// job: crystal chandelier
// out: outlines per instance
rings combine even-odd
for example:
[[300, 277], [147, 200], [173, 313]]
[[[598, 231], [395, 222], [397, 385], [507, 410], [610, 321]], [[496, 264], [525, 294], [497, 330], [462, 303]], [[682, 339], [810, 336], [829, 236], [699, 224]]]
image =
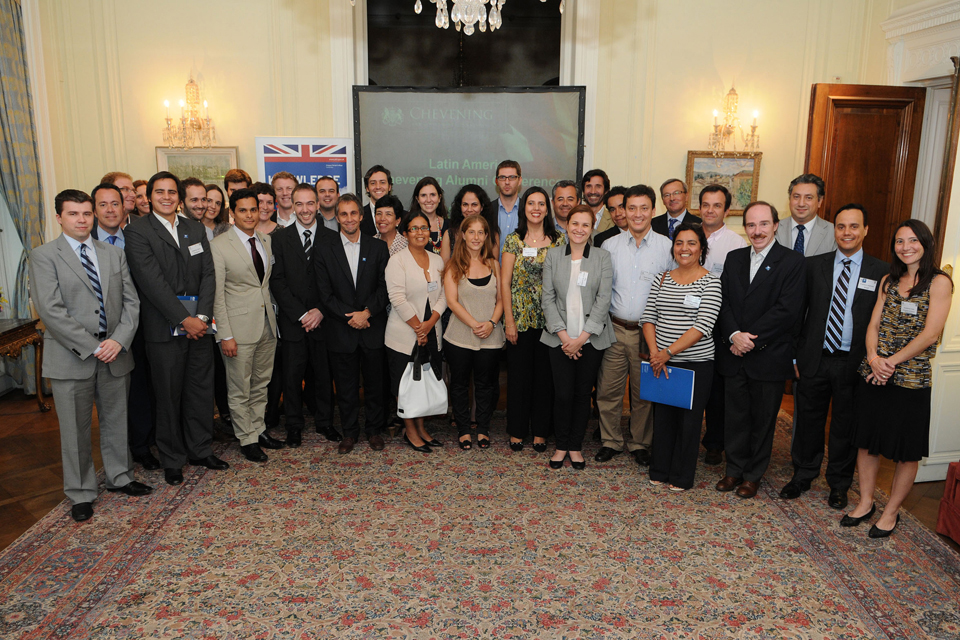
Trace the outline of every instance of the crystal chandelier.
[[[473, 35], [476, 26], [482, 32], [486, 32], [488, 28], [492, 32], [496, 30], [502, 26], [502, 10], [506, 0], [451, 0], [453, 7], [448, 13], [447, 0], [428, 0], [437, 6], [435, 23], [438, 28], [448, 29], [452, 21], [458, 33], [462, 29], [465, 35]], [[421, 14], [423, 7], [422, 0], [415, 0], [414, 8], [415, 14]], [[560, 14], [564, 12], [565, 0], [560, 0], [559, 7]], [[351, 6], [355, 6], [355, 0], [350, 0]], [[489, 12], [485, 5], [490, 4]]]
[[[162, 131], [164, 145], [172, 148], [189, 149], [198, 147], [208, 148], [216, 143], [216, 132], [208, 113], [208, 104], [206, 100], [201, 100], [200, 89], [191, 76], [185, 88], [185, 98], [178, 101], [181, 111], [179, 119], [175, 124], [169, 113], [169, 101], [165, 100], [164, 105], [166, 109], [165, 127]], [[202, 119], [200, 113], [201, 101], [204, 112]]]
[[[730, 152], [739, 155], [751, 156], [759, 153], [759, 139], [757, 119], [759, 115], [758, 111], [753, 111], [753, 121], [750, 127], [750, 133], [745, 135], [741, 126], [738, 114], [739, 96], [732, 87], [723, 100], [723, 122], [718, 121], [720, 113], [716, 110], [713, 111], [714, 121], [713, 130], [708, 139], [708, 149], [712, 151], [715, 156], [728, 152], [727, 145], [731, 147]], [[737, 149], [737, 132], [742, 143], [741, 149]]]

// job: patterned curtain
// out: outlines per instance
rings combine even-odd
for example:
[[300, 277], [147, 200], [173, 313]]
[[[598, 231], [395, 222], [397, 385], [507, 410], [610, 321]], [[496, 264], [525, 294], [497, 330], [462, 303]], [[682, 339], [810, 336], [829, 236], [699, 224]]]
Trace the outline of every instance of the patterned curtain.
[[31, 106], [21, 7], [19, 0], [0, 0], [0, 196], [5, 199], [24, 249], [20, 258], [16, 278], [15, 290], [10, 297], [15, 317], [28, 317], [29, 311], [28, 301], [27, 262], [31, 250], [43, 243], [44, 214], [42, 204], [41, 181], [35, 128]]

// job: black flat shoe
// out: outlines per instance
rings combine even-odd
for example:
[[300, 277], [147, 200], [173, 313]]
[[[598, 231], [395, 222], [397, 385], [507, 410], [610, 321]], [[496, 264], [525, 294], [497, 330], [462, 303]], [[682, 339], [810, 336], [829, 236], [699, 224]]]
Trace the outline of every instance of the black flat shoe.
[[89, 519], [93, 516], [93, 512], [92, 503], [86, 502], [71, 505], [71, 517], [77, 522], [82, 522]]
[[889, 530], [882, 529], [875, 525], [872, 526], [868, 533], [868, 537], [876, 539], [889, 537], [896, 529], [900, 521], [900, 515], [898, 512], [896, 521], [893, 528]]
[[549, 467], [552, 469], [559, 469], [563, 467], [564, 461], [565, 460], [558, 461], [550, 460], [549, 463]]
[[458, 441], [460, 449], [464, 450], [468, 450], [472, 449], [472, 442], [470, 438]]
[[863, 522], [870, 519], [876, 512], [875, 502], [868, 513], [859, 517], [855, 517], [848, 515], [844, 515], [840, 522], [840, 526], [845, 527], [852, 527], [857, 526]]
[[585, 460], [579, 461], [580, 462], [571, 460], [571, 467], [576, 470], [581, 470], [585, 469]]
[[131, 481], [131, 482], [121, 487], [108, 488], [108, 492], [116, 492], [123, 493], [129, 496], [137, 497], [147, 495], [153, 491], [152, 487], [136, 481]]
[[480, 438], [478, 437], [477, 443], [479, 448], [484, 449], [486, 449], [490, 447], [490, 439], [488, 438]]
[[524, 445], [522, 441], [520, 442], [513, 442], [511, 441], [509, 445], [511, 450], [515, 452], [519, 452], [523, 450], [524, 449]]
[[406, 443], [414, 450], [418, 452], [425, 453], [431, 453], [432, 449], [426, 443], [420, 446], [413, 445], [409, 438], [404, 434], [403, 438]]
[[164, 468], [164, 477], [167, 484], [174, 486], [182, 484], [184, 480], [181, 469], [169, 468]]
[[533, 443], [532, 447], [533, 447], [534, 451], [541, 453], [545, 452], [547, 449], [547, 443], [543, 442], [545, 443]]
[[225, 470], [229, 468], [229, 464], [226, 462], [211, 454], [211, 455], [201, 459], [189, 459], [188, 463], [193, 466], [202, 466], [211, 470]]

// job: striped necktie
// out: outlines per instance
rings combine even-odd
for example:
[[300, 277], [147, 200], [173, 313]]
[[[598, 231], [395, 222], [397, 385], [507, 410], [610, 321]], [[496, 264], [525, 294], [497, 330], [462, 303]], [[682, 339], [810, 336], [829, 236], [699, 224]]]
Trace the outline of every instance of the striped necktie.
[[829, 313], [825, 341], [827, 349], [832, 353], [841, 348], [843, 326], [850, 275], [850, 267], [851, 259], [845, 259], [843, 263], [843, 269], [837, 281]]
[[102, 290], [95, 266], [90, 258], [87, 254], [87, 246], [81, 243], [80, 250], [81, 262], [87, 274], [89, 280], [96, 294], [99, 304], [99, 332], [104, 335], [107, 331], [107, 327]]
[[312, 243], [310, 238], [311, 234], [311, 230], [305, 230], [303, 236], [304, 234], [304, 251], [309, 261], [310, 255], [310, 250], [312, 246]]

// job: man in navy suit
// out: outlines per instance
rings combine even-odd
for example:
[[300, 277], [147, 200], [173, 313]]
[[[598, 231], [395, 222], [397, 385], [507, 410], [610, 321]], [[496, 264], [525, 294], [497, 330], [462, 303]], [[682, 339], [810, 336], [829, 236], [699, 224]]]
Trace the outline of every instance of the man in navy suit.
[[341, 229], [338, 235], [315, 254], [317, 288], [324, 318], [321, 325], [331, 362], [340, 410], [343, 438], [337, 452], [343, 455], [352, 451], [359, 435], [359, 391], [362, 372], [366, 412], [365, 430], [371, 448], [378, 451], [384, 449], [384, 441], [380, 432], [385, 423], [383, 378], [384, 344], [388, 299], [384, 273], [390, 255], [386, 243], [359, 232], [363, 215], [361, 202], [354, 194], [342, 194], [337, 205], [337, 219]]
[[748, 204], [744, 211], [744, 224], [751, 246], [732, 251], [728, 254], [721, 279], [723, 300], [717, 323], [722, 345], [717, 351], [716, 364], [725, 381], [725, 427], [726, 475], [717, 483], [716, 490], [724, 492], [737, 488], [737, 495], [743, 498], [754, 498], [770, 460], [776, 421], [782, 398], [785, 381], [793, 376], [795, 328], [803, 306], [805, 286], [804, 256], [777, 243], [775, 239], [779, 219], [775, 206], [759, 201]]

